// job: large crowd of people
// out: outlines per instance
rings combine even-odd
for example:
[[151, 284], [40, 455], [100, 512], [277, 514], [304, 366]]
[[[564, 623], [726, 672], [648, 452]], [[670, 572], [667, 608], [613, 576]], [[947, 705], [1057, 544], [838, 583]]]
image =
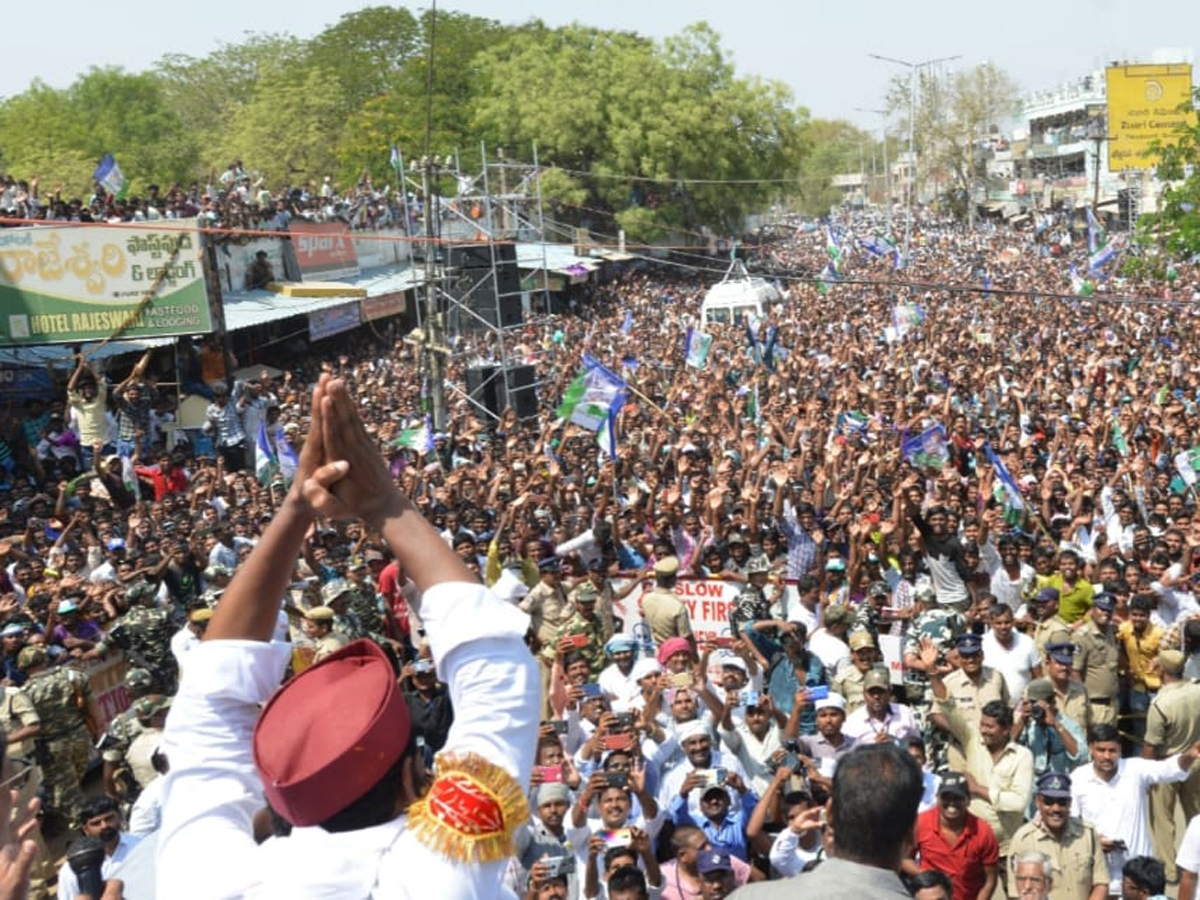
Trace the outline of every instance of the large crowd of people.
[[[880, 250], [872, 220], [843, 221], [757, 249], [756, 263], [777, 277], [786, 299], [759, 320], [706, 326], [713, 343], [702, 365], [686, 364], [686, 336], [723, 265], [698, 258], [628, 266], [572, 291], [569, 312], [496, 335], [455, 336], [450, 382], [481, 359], [520, 360], [536, 368], [538, 414], [490, 416], [452, 389], [447, 427], [416, 443], [430, 393], [414, 346], [367, 329], [315, 346], [307, 358], [272, 360], [283, 375], [214, 382], [205, 428], [168, 451], [160, 425], [170, 414], [143, 359], [119, 378], [80, 358], [59, 398], [26, 403], [0, 441], [0, 611], [9, 783], [44, 798], [43, 831], [77, 829], [104, 842], [108, 878], [141, 835], [158, 832], [173, 866], [183, 869], [188, 823], [172, 819], [172, 803], [213, 816], [188, 779], [224, 784], [272, 812], [257, 827], [266, 872], [285, 873], [305, 851], [334, 885], [373, 844], [311, 842], [366, 827], [353, 779], [325, 783], [315, 800], [303, 766], [316, 758], [342, 773], [348, 741], [376, 739], [369, 715], [320, 693], [320, 673], [390, 666], [379, 708], [404, 709], [403, 797], [418, 843], [467, 862], [528, 900], [725, 897], [752, 881], [744, 896], [791, 896], [786, 878], [831, 897], [1034, 898], [1152, 897], [1177, 881], [1180, 900], [1193, 900], [1200, 861], [1200, 605], [1194, 591], [1200, 534], [1194, 486], [1200, 464], [1200, 362], [1193, 352], [1200, 270], [1181, 260], [1163, 282], [1112, 277], [1077, 297], [1070, 265], [1087, 270], [1086, 244], [1065, 218], [1049, 230], [969, 229], [923, 214], [906, 269]], [[489, 791], [516, 782], [499, 854], [448, 838], [411, 781], [453, 771], [461, 748], [493, 761]], [[628, 385], [610, 454], [590, 431], [556, 414], [586, 353]], [[108, 724], [92, 719], [87, 671], [122, 653], [132, 706]], [[240, 742], [283, 674], [287, 685], [266, 708], [247, 767], [197, 750], [217, 733], [202, 723], [226, 710]], [[254, 658], [254, 692], [222, 694], [224, 641], [277, 641]], [[691, 579], [722, 580], [732, 598], [721, 622], [701, 621], [680, 595]], [[219, 882], [223, 897], [257, 864], [234, 843]], [[35, 867], [35, 889], [73, 898], [71, 877]], [[525, 649], [488, 644], [487, 622], [510, 638], [516, 608]], [[481, 888], [428, 863], [445, 896]], [[529, 678], [537, 711], [498, 690]], [[440, 547], [394, 525], [419, 513]], [[339, 734], [328, 742], [289, 739], [308, 728]], [[377, 463], [388, 482], [355, 479]], [[341, 450], [361, 461], [334, 472]], [[369, 499], [396, 490], [395, 509]], [[84, 789], [98, 755], [100, 785]]]
[[19, 227], [28, 222], [138, 223], [178, 219], [196, 219], [219, 239], [236, 240], [239, 234], [286, 231], [290, 221], [342, 222], [355, 229], [400, 228], [414, 228], [422, 207], [415, 196], [402, 194], [394, 184], [374, 184], [367, 174], [350, 188], [338, 188], [329, 175], [272, 191], [263, 174], [247, 169], [241, 160], [233, 160], [220, 173], [214, 168], [205, 182], [175, 183], [165, 187], [155, 183], [145, 184], [143, 193], [131, 193], [126, 189], [115, 190], [96, 183], [88, 196], [71, 196], [60, 184], [50, 189], [35, 175], [27, 179], [0, 174], [0, 218], [2, 227]]

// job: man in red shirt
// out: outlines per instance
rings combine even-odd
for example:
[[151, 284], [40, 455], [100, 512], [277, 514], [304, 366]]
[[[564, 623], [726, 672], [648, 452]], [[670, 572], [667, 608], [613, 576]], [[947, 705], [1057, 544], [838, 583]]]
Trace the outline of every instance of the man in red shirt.
[[964, 774], [949, 771], [943, 778], [939, 787], [937, 805], [918, 816], [915, 854], [919, 860], [908, 860], [903, 863], [903, 871], [911, 876], [921, 871], [938, 870], [949, 876], [953, 885], [953, 900], [989, 900], [996, 886], [999, 855], [998, 841], [989, 825], [968, 811], [969, 797], [968, 780]]

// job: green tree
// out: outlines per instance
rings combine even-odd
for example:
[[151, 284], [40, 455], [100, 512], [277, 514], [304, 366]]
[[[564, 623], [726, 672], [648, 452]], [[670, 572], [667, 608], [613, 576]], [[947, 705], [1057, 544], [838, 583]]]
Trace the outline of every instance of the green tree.
[[[946, 76], [922, 68], [917, 74], [918, 100], [913, 124], [914, 146], [917, 157], [917, 196], [930, 191], [941, 199], [950, 201], [955, 212], [966, 218], [971, 211], [967, 200], [983, 177], [985, 161], [982, 148], [988, 136], [1013, 117], [1018, 109], [1018, 86], [1007, 73], [989, 62], [964, 71], [955, 71]], [[899, 115], [899, 134], [908, 134], [910, 113], [909, 75], [893, 81], [887, 100], [888, 108]]]
[[[387, 165], [392, 144], [398, 145], [407, 161], [429, 154], [441, 157], [458, 153], [461, 166], [467, 171], [481, 167], [479, 147], [481, 136], [471, 122], [472, 103], [480, 85], [476, 62], [479, 52], [502, 41], [512, 29], [490, 19], [463, 14], [425, 11], [418, 22], [416, 47], [389, 76], [386, 92], [367, 99], [350, 116], [338, 140], [336, 152], [341, 172], [369, 170], [393, 178]], [[432, 85], [430, 81], [429, 43], [433, 45]]]
[[193, 171], [197, 150], [178, 114], [172, 109], [159, 77], [152, 72], [129, 74], [118, 68], [93, 68], [61, 92], [36, 81], [26, 92], [8, 99], [0, 108], [0, 133], [4, 134], [2, 150], [5, 167], [20, 172], [38, 173], [46, 184], [61, 182], [68, 192], [82, 193], [90, 187], [81, 169], [86, 169], [87, 180], [104, 153], [112, 153], [138, 193], [152, 180], [183, 180]]
[[305, 55], [305, 66], [336, 73], [343, 88], [347, 115], [360, 109], [365, 103], [394, 89], [399, 75], [409, 63], [422, 58], [425, 42], [422, 25], [410, 11], [403, 7], [372, 6], [343, 15], [336, 24], [326, 29], [308, 42]]
[[475, 123], [507, 147], [538, 145], [540, 159], [567, 170], [590, 194], [588, 205], [606, 211], [637, 240], [675, 227], [698, 231], [703, 225], [728, 231], [738, 228], [742, 217], [779, 189], [772, 182], [793, 171], [800, 147], [797, 125], [805, 114], [795, 109], [789, 92], [779, 84], [736, 78], [714, 31], [701, 23], [660, 44], [638, 35], [574, 25], [554, 30], [535, 21], [479, 58], [483, 84], [476, 94]]
[[1137, 227], [1139, 242], [1156, 244], [1175, 256], [1190, 257], [1200, 253], [1200, 88], [1193, 91], [1192, 100], [1181, 107], [1189, 117], [1175, 129], [1170, 140], [1153, 142], [1152, 151], [1157, 157], [1156, 176], [1163, 185], [1157, 212], [1139, 217]]
[[335, 117], [344, 101], [339, 81], [333, 74], [320, 69], [310, 69], [301, 81], [288, 69], [281, 67], [262, 72], [253, 98], [235, 111], [231, 127], [225, 132], [220, 149], [223, 157], [242, 159], [248, 168], [258, 172], [271, 186], [298, 184], [334, 173], [336, 165], [334, 150], [338, 136], [345, 123]]
[[814, 119], [804, 123], [799, 132], [807, 150], [798, 166], [797, 185], [794, 198], [797, 211], [810, 215], [825, 215], [834, 206], [842, 203], [843, 193], [834, 183], [834, 175], [858, 172], [863, 168], [863, 161], [878, 143], [868, 133], [843, 120]]
[[182, 54], [167, 54], [155, 64], [154, 71], [159, 75], [169, 104], [181, 119], [187, 132], [196, 143], [200, 170], [195, 175], [206, 175], [214, 168], [223, 168], [229, 161], [219, 151], [238, 111], [255, 98], [261, 72], [283, 67], [294, 69], [302, 64], [305, 44], [294, 37], [280, 34], [249, 34], [240, 44], [223, 44], [207, 56], [195, 57]]

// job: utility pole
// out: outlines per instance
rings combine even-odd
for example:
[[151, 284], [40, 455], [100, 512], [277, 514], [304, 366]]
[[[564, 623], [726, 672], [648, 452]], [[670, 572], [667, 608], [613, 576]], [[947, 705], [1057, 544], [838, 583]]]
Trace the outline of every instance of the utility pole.
[[913, 62], [876, 54], [867, 54], [871, 58], [906, 67], [910, 71], [909, 94], [908, 151], [906, 202], [906, 216], [904, 250], [905, 269], [909, 266], [912, 228], [912, 195], [915, 189], [915, 175], [914, 130], [919, 73], [922, 69], [941, 63], [954, 61], [962, 57], [957, 55], [927, 60], [920, 62]]
[[1098, 209], [1100, 186], [1100, 168], [1101, 156], [1100, 152], [1101, 144], [1107, 141], [1117, 140], [1117, 137], [1101, 133], [1107, 129], [1097, 129], [1085, 139], [1093, 143], [1093, 194], [1091, 207], [1093, 216], [1098, 216]]
[[422, 158], [421, 163], [425, 218], [425, 291], [424, 295], [425, 313], [425, 334], [422, 348], [428, 374], [433, 428], [437, 432], [445, 431], [448, 421], [445, 388], [447, 347], [445, 338], [444, 313], [439, 310], [436, 253], [441, 249], [435, 233], [435, 205], [433, 201], [432, 184], [437, 162], [428, 156]]
[[856, 108], [856, 111], [873, 113], [883, 117], [882, 133], [885, 201], [886, 230], [890, 239], [892, 228], [892, 200], [890, 167], [888, 153], [887, 117], [889, 112], [885, 109]]

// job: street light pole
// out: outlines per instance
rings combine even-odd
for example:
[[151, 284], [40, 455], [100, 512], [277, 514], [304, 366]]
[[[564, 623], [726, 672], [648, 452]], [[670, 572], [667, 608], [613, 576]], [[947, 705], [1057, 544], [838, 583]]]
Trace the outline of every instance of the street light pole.
[[890, 169], [888, 151], [887, 120], [888, 111], [884, 109], [856, 108], [856, 111], [873, 113], [882, 117], [884, 121], [882, 128], [883, 146], [883, 159], [885, 186], [885, 206], [886, 230], [890, 240], [892, 228], [892, 203]]
[[940, 63], [953, 61], [959, 59], [960, 55], [937, 58], [918, 62], [913, 62], [876, 54], [867, 54], [870, 58], [906, 67], [910, 72], [909, 98], [910, 102], [908, 137], [908, 162], [906, 186], [906, 216], [904, 250], [905, 269], [909, 266], [912, 228], [912, 196], [915, 186], [914, 126], [916, 111], [916, 95], [918, 84], [918, 74], [921, 69]]

